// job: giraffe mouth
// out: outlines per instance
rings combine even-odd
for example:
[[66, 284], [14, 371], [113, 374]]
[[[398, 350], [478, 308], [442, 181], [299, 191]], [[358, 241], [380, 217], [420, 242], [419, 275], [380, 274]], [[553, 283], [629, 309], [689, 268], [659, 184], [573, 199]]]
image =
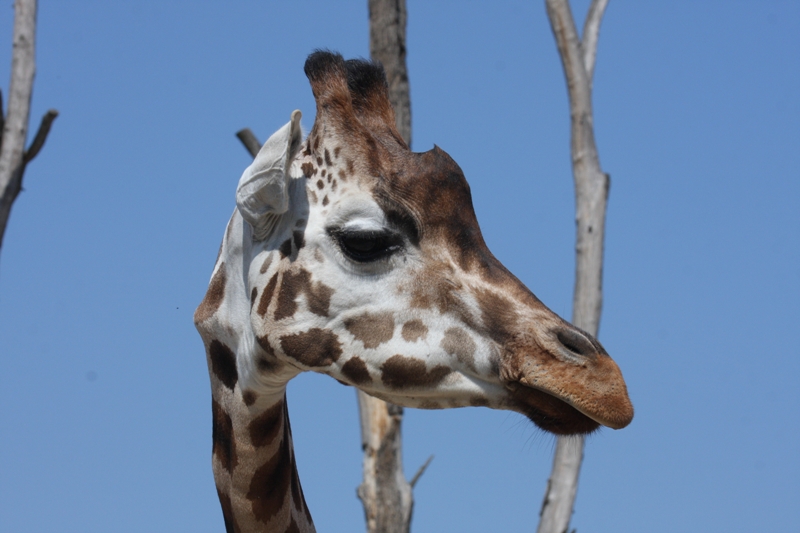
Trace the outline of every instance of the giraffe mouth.
[[605, 425], [582, 412], [566, 401], [546, 391], [519, 383], [511, 383], [506, 386], [511, 392], [514, 409], [527, 417], [540, 428], [548, 432], [558, 435], [569, 435], [588, 434], [597, 430], [601, 425]]

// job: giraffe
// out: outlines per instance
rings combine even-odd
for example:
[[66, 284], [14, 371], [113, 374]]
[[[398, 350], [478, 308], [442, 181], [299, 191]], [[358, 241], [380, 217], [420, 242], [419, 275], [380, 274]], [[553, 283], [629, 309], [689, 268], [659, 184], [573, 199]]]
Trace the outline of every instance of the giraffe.
[[227, 532], [310, 532], [315, 530], [297, 474], [286, 397], [287, 382], [303, 371], [320, 372], [384, 400], [404, 406], [431, 409], [477, 406], [520, 412], [543, 430], [556, 434], [588, 434], [602, 425], [618, 429], [630, 423], [634, 414], [620, 370], [596, 339], [556, 316], [492, 255], [484, 242], [473, 210], [469, 187], [459, 166], [438, 146], [422, 154], [411, 152], [396, 130], [382, 66], [363, 60], [347, 60], [327, 50], [310, 54], [304, 66], [316, 103], [316, 120], [306, 140], [302, 139], [299, 111], [265, 143], [238, 183], [235, 209], [226, 230], [207, 292], [195, 313], [195, 323], [205, 345], [212, 390], [213, 472]]

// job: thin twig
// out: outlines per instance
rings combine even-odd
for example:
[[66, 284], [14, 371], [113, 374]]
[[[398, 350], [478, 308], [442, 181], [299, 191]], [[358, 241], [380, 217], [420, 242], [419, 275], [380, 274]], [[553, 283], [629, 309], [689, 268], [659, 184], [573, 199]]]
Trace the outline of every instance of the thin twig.
[[40, 125], [34, 139], [29, 147], [25, 152], [23, 156], [23, 164], [26, 164], [35, 158], [43, 146], [51, 128], [52, 123], [59, 114], [58, 110], [50, 109], [42, 118]]
[[434, 457], [432, 454], [418, 470], [415, 474], [410, 481], [411, 486], [413, 489], [419, 479], [424, 473]]
[[253, 158], [256, 157], [261, 148], [261, 144], [253, 132], [248, 128], [244, 128], [236, 133], [236, 135]]

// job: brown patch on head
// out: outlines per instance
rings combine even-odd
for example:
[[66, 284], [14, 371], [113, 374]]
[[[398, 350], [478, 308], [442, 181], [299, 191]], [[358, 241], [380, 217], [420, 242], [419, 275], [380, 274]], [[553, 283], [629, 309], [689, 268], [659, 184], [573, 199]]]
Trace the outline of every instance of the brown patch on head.
[[233, 390], [238, 380], [238, 375], [235, 356], [231, 349], [218, 340], [211, 340], [208, 349], [208, 355], [210, 362], [210, 367], [213, 373], [228, 389]]
[[226, 533], [240, 533], [240, 528], [235, 518], [230, 497], [226, 494], [217, 489], [218, 497], [221, 505]]
[[257, 395], [253, 391], [249, 390], [245, 390], [242, 394], [243, 401], [247, 407], [251, 406], [255, 403], [257, 399]]
[[371, 383], [372, 379], [370, 375], [367, 367], [363, 360], [356, 356], [352, 357], [343, 365], [341, 370], [344, 375], [354, 383], [358, 385], [366, 383]]
[[305, 294], [309, 311], [320, 316], [328, 316], [330, 301], [333, 292], [331, 288], [320, 282], [311, 283], [311, 273], [301, 268], [285, 272], [283, 278], [277, 300], [275, 315], [275, 321], [293, 316], [297, 310], [296, 298], [301, 294]]
[[341, 148], [342, 147], [338, 146], [334, 148], [334, 158], [337, 159], [338, 159], [341, 149]]
[[248, 425], [248, 430], [252, 444], [256, 447], [261, 447], [270, 445], [279, 434], [284, 425], [285, 407], [285, 401], [282, 400], [266, 410], [260, 415], [252, 420]]
[[304, 175], [309, 178], [315, 175], [317, 171], [316, 167], [310, 162], [306, 162], [301, 165], [301, 168]]
[[362, 341], [365, 348], [375, 348], [381, 344], [387, 342], [392, 339], [394, 331], [394, 319], [391, 312], [384, 312], [380, 313], [365, 313], [356, 317], [349, 318], [344, 321], [345, 328], [358, 340]]
[[337, 184], [338, 184], [337, 180], [333, 180], [331, 184], [331, 191], [334, 192], [337, 190]]
[[285, 336], [280, 339], [281, 346], [285, 354], [302, 364], [309, 367], [326, 367], [337, 361], [342, 353], [342, 346], [337, 336], [331, 331], [318, 328], [313, 328], [306, 332]]
[[263, 292], [257, 309], [257, 313], [261, 316], [265, 316], [271, 302], [277, 282], [278, 276], [277, 271], [270, 279], [267, 284]]
[[438, 365], [428, 371], [425, 361], [417, 358], [407, 357], [398, 354], [387, 359], [381, 366], [382, 380], [385, 385], [393, 389], [410, 388], [432, 388], [439, 384], [452, 371], [448, 366]]
[[324, 159], [327, 166], [332, 166], [333, 163], [332, 163], [330, 155], [328, 148], [324, 148]]
[[195, 325], [203, 322], [212, 316], [217, 310], [224, 299], [226, 280], [225, 264], [223, 261], [217, 269], [212, 278], [205, 296], [195, 312], [194, 317]]
[[291, 480], [293, 463], [291, 457], [291, 452], [289, 440], [285, 435], [276, 453], [264, 464], [254, 471], [246, 497], [251, 503], [251, 507], [254, 518], [266, 524], [281, 510], [284, 504]]
[[[301, 531], [299, 527], [294, 519], [294, 517], [292, 517], [289, 525], [285, 531], [285, 533], [301, 533]], [[292, 484], [292, 488], [294, 489], [294, 484]]]
[[316, 158], [317, 165], [322, 166], [323, 162], [322, 158], [318, 156]]
[[440, 345], [448, 354], [456, 356], [458, 360], [468, 368], [474, 372], [476, 372], [474, 356], [476, 349], [476, 344], [468, 333], [464, 330], [460, 328], [449, 328], [445, 333]]
[[318, 201], [318, 197], [315, 191], [311, 190], [310, 193], [310, 197], [313, 204], [317, 204], [319, 200]]
[[415, 342], [420, 339], [424, 339], [427, 335], [428, 329], [422, 321], [418, 319], [414, 319], [405, 323], [402, 328], [401, 332], [403, 339], [409, 342]]
[[327, 173], [327, 171], [326, 169], [322, 169], [321, 173], [321, 177], [326, 177]]
[[496, 342], [502, 346], [509, 342], [513, 338], [515, 329], [518, 322], [518, 315], [515, 310], [516, 306], [508, 299], [490, 290], [476, 290], [474, 295], [481, 311], [481, 317], [487, 334]]
[[212, 454], [223, 468], [230, 474], [238, 463], [235, 440], [233, 437], [233, 427], [231, 418], [216, 401], [212, 398], [212, 437], [213, 445]]
[[325, 206], [327, 206], [329, 204], [329, 200], [327, 195], [325, 195], [322, 201], [322, 205]]

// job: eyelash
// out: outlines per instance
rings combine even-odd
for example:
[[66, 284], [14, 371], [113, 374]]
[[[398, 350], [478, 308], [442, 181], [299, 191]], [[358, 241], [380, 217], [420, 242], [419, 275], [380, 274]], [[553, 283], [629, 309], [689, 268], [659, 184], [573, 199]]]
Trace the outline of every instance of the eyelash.
[[329, 234], [334, 238], [343, 254], [351, 260], [360, 263], [368, 263], [387, 258], [402, 248], [402, 238], [395, 233], [388, 231], [339, 230], [329, 230]]

